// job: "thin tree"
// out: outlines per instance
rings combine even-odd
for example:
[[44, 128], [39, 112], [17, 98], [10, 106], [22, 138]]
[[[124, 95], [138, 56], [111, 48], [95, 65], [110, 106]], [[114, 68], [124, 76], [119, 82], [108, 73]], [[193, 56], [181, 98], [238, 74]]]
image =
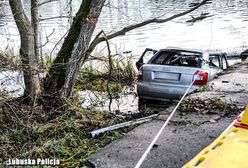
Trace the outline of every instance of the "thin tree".
[[24, 93], [25, 97], [29, 97], [33, 100], [39, 95], [41, 91], [40, 86], [40, 82], [38, 72], [38, 58], [37, 58], [35, 53], [37, 46], [35, 46], [35, 42], [34, 31], [33, 26], [32, 26], [30, 21], [26, 15], [23, 9], [22, 2], [21, 0], [9, 0], [10, 7], [14, 17], [20, 36], [21, 45], [20, 46], [20, 51], [19, 51], [22, 63], [22, 68], [24, 76], [25, 89]]
[[35, 50], [35, 54], [37, 58], [38, 62], [39, 60], [39, 36], [38, 38], [39, 34], [39, 0], [31, 0], [31, 22], [34, 34], [34, 38], [35, 42], [34, 44]]

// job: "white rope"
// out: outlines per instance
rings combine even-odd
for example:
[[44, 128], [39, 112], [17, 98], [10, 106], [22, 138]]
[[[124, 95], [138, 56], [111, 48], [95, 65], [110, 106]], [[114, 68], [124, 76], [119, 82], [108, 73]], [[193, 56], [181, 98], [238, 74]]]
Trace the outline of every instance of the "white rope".
[[[168, 118], [160, 129], [157, 134], [154, 138], [153, 140], [148, 147], [140, 159], [137, 163], [135, 167], [136, 168], [140, 168], [140, 167], [144, 161], [148, 154], [159, 137], [164, 129], [167, 125], [170, 120], [175, 113], [177, 109], [185, 97], [188, 93], [190, 89], [194, 83], [196, 79], [197, 78], [193, 76], [193, 80], [191, 84], [189, 86], [180, 100], [172, 112], [169, 116]], [[195, 75], [198, 76], [201, 72], [201, 70], [199, 70], [199, 72]]]
[[[219, 137], [220, 137], [227, 133], [227, 131], [229, 131], [231, 127], [233, 127], [236, 121], [236, 118], [222, 133]], [[242, 117], [245, 112], [244, 110], [243, 112], [241, 112], [238, 116], [238, 117]]]

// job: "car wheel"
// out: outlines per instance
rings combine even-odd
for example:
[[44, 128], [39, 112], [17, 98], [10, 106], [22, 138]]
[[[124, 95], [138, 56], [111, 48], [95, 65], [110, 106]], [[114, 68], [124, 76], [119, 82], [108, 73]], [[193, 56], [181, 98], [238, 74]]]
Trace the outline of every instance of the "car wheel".
[[139, 97], [138, 100], [139, 105], [140, 104], [143, 104], [147, 101], [143, 98]]

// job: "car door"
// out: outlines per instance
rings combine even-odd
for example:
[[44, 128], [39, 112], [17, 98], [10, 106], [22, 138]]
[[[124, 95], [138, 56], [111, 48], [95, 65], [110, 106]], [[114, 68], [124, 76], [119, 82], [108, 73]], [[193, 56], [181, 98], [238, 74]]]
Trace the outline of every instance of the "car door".
[[220, 67], [224, 70], [226, 70], [229, 66], [227, 59], [227, 57], [225, 53], [223, 53], [222, 55], [221, 53], [221, 57], [222, 67]]
[[209, 57], [209, 80], [213, 80], [214, 77], [219, 73], [223, 71], [222, 69], [223, 65], [222, 58], [221, 54], [216, 53], [214, 54], [210, 54]]
[[144, 52], [142, 54], [139, 59], [136, 63], [136, 66], [138, 70], [139, 70], [141, 66], [148, 62], [157, 51], [157, 50], [152, 49], [150, 48], [146, 48]]

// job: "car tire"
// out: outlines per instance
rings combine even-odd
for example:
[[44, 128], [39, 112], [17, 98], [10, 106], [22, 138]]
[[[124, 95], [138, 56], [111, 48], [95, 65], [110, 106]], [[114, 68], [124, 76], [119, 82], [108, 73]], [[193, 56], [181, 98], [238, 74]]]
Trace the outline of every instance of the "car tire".
[[139, 105], [140, 104], [143, 104], [147, 101], [143, 98], [139, 97], [138, 100]]

